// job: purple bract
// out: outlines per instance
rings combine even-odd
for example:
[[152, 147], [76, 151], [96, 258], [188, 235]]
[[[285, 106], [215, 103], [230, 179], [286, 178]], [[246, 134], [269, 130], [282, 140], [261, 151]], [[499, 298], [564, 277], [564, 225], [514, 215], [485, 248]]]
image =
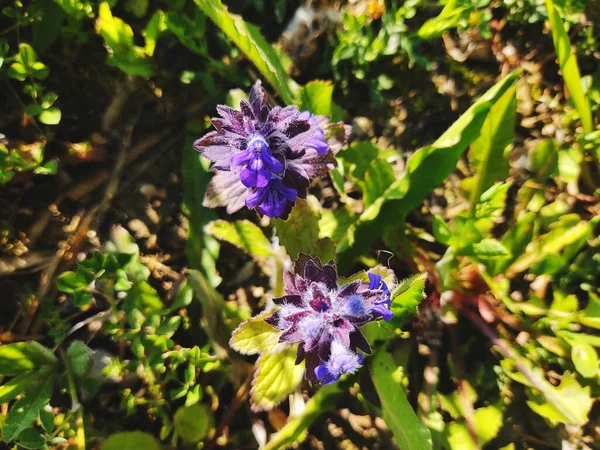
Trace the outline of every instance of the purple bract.
[[270, 217], [286, 218], [297, 198], [306, 198], [310, 180], [323, 175], [335, 166], [334, 155], [345, 141], [350, 129], [342, 124], [329, 124], [327, 117], [315, 116], [306, 111], [300, 112], [296, 106], [271, 107], [259, 80], [251, 89], [248, 101], [242, 99], [239, 110], [221, 105], [216, 108], [221, 117], [211, 119], [216, 129], [195, 142], [193, 147], [213, 163], [212, 169], [216, 172], [209, 186], [205, 203], [209, 207], [226, 206], [229, 214], [246, 206]]
[[361, 366], [363, 357], [357, 353], [357, 348], [368, 354], [371, 350], [367, 341], [359, 329], [362, 324], [381, 319], [389, 320], [394, 316], [390, 309], [390, 294], [388, 288], [379, 275], [369, 273], [370, 284], [361, 280], [339, 285], [336, 267], [332, 261], [322, 266], [321, 261], [301, 255], [296, 262], [294, 272], [285, 273], [286, 295], [273, 301], [280, 307], [264, 320], [283, 333], [279, 338], [280, 342], [299, 344], [296, 363], [306, 360], [306, 375], [310, 382], [332, 383], [346, 373], [352, 373]]

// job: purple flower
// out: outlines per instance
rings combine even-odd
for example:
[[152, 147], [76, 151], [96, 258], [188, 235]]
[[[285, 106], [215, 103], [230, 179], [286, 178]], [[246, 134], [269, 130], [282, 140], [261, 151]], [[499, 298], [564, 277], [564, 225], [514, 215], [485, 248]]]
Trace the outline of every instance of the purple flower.
[[[296, 106], [272, 107], [268, 104], [267, 95], [258, 80], [251, 89], [248, 101], [242, 99], [239, 110], [221, 105], [216, 108], [221, 117], [211, 119], [216, 129], [195, 142], [193, 147], [213, 163], [212, 167], [216, 174], [210, 183], [204, 204], [209, 207], [226, 206], [229, 214], [245, 206], [255, 209], [266, 216], [286, 218], [297, 198], [306, 198], [310, 180], [323, 175], [335, 166], [334, 155], [345, 141], [350, 129], [342, 124], [330, 124], [327, 118], [313, 115], [306, 111], [300, 112]], [[326, 130], [330, 136], [329, 143], [326, 137]]]
[[306, 360], [306, 376], [312, 382], [332, 383], [345, 373], [352, 373], [362, 364], [362, 355], [357, 354], [357, 349], [370, 354], [370, 346], [358, 328], [368, 322], [383, 318], [388, 321], [393, 315], [389, 310], [389, 296], [382, 287], [386, 285], [379, 278], [379, 284], [375, 287], [373, 282], [355, 281], [339, 286], [336, 265], [332, 261], [323, 266], [318, 259], [313, 259], [301, 254], [295, 264], [295, 271], [285, 273], [286, 295], [274, 301], [280, 308], [264, 320], [282, 332], [279, 342], [298, 343], [298, 351], [296, 363]]

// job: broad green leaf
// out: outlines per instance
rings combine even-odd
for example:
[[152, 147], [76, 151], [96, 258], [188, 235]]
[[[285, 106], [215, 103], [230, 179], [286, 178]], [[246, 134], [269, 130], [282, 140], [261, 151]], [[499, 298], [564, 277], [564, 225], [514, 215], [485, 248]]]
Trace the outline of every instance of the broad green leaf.
[[307, 110], [314, 114], [326, 116], [330, 117], [332, 113], [332, 105], [333, 85], [330, 81], [316, 80], [310, 82], [303, 87], [300, 92], [300, 102], [299, 109], [302, 111]]
[[327, 238], [319, 239], [319, 224], [320, 214], [316, 200], [309, 198], [308, 200], [298, 199], [287, 220], [277, 219], [273, 220], [276, 229], [280, 244], [285, 247], [286, 251], [293, 260], [297, 258], [299, 253], [304, 253], [313, 257], [318, 257], [324, 262], [335, 259], [335, 250], [332, 241]]
[[392, 165], [384, 159], [378, 158], [371, 162], [365, 174], [364, 182], [361, 183], [363, 194], [363, 200], [366, 208], [377, 200], [395, 180], [395, 175]]
[[58, 362], [51, 350], [34, 341], [28, 341], [2, 345], [0, 347], [0, 376], [14, 375], [44, 366], [54, 366]]
[[596, 378], [599, 374], [598, 355], [595, 349], [589, 344], [580, 342], [572, 346], [571, 353], [571, 358], [576, 369], [584, 378]]
[[443, 245], [449, 245], [452, 237], [452, 231], [448, 225], [440, 215], [434, 215], [432, 219], [432, 229], [434, 237]]
[[392, 323], [397, 326], [401, 325], [405, 318], [409, 315], [417, 313], [417, 306], [425, 297], [424, 290], [427, 277], [427, 273], [421, 273], [412, 276], [400, 282], [396, 288], [391, 293], [391, 310], [394, 314], [394, 318], [392, 319]]
[[41, 376], [40, 372], [36, 371], [31, 371], [17, 376], [8, 381], [4, 382], [0, 387], [0, 404], [9, 402], [35, 383]]
[[71, 343], [66, 352], [66, 357], [69, 365], [74, 374], [78, 377], [83, 377], [91, 367], [92, 363], [92, 350], [83, 342], [78, 340]]
[[235, 350], [243, 354], [254, 354], [264, 352], [277, 352], [286, 347], [279, 343], [279, 338], [282, 332], [276, 329], [263, 320], [273, 312], [271, 311], [265, 311], [260, 314], [248, 320], [240, 325], [232, 334], [229, 344]]
[[298, 365], [295, 364], [297, 348], [295, 346], [276, 353], [262, 353], [256, 362], [257, 368], [253, 381], [253, 386], [251, 391], [252, 409], [256, 411], [265, 410], [269, 410], [282, 401], [290, 394], [294, 391], [301, 382], [304, 370], [304, 362]]
[[216, 270], [215, 262], [219, 254], [219, 242], [213, 237], [204, 232], [205, 225], [217, 217], [213, 210], [203, 206], [203, 201], [211, 176], [209, 170], [210, 163], [192, 148], [193, 136], [187, 135], [184, 145], [181, 170], [183, 179], [183, 210], [189, 220], [189, 231], [186, 249], [186, 256], [192, 269], [201, 270], [207, 277], [212, 287], [220, 283], [221, 279]]
[[263, 450], [276, 450], [285, 448], [291, 444], [302, 441], [306, 431], [321, 415], [335, 407], [338, 396], [342, 393], [342, 389], [338, 383], [322, 386], [318, 390], [306, 404], [305, 408], [301, 415], [290, 419], [282, 429], [277, 432], [265, 446]]
[[402, 450], [427, 450], [432, 448], [431, 434], [427, 427], [420, 421], [406, 397], [405, 389], [399, 378], [398, 367], [394, 362], [392, 356], [384, 350], [379, 350], [373, 356], [371, 362], [371, 376], [376, 390], [382, 405], [383, 419], [394, 434], [398, 447]]
[[489, 238], [485, 238], [472, 246], [472, 252], [475, 257], [479, 260], [484, 261], [500, 259], [507, 258], [511, 257], [510, 251], [505, 247], [498, 241], [494, 239]]
[[268, 257], [276, 255], [269, 240], [264, 234], [261, 228], [251, 222], [246, 220], [231, 222], [223, 220], [217, 220], [209, 223], [205, 228], [205, 231], [218, 239], [226, 241], [243, 250], [251, 256], [259, 261], [265, 261]]
[[576, 58], [573, 52], [569, 38], [559, 13], [555, 8], [553, 0], [545, 0], [554, 45], [560, 69], [567, 88], [574, 105], [580, 118], [585, 135], [594, 131], [594, 126], [589, 102], [583, 90], [579, 69]]
[[166, 14], [165, 21], [165, 25], [179, 40], [182, 44], [195, 53], [203, 55], [206, 54], [206, 50], [203, 46], [203, 41], [205, 29], [205, 15], [198, 9], [195, 20], [191, 20], [185, 16], [176, 12], [171, 11]]
[[111, 435], [100, 447], [101, 450], [162, 450], [162, 447], [158, 440], [153, 436], [151, 434], [139, 431], [132, 431], [130, 432], [122, 432]]
[[15, 439], [25, 428], [29, 427], [38, 416], [40, 410], [50, 401], [53, 390], [54, 376], [47, 376], [38, 378], [38, 383], [27, 390], [26, 394], [11, 407], [3, 426], [3, 441], [9, 442]]
[[594, 402], [594, 398], [590, 395], [591, 390], [590, 386], [583, 387], [578, 383], [573, 375], [567, 372], [563, 376], [561, 382], [557, 388], [547, 382], [547, 389], [551, 389], [555, 402], [543, 401], [537, 399], [526, 402], [534, 412], [554, 422], [576, 425], [582, 425], [588, 422], [588, 415]]
[[201, 404], [195, 404], [191, 406], [184, 406], [178, 409], [174, 416], [174, 425], [177, 433], [186, 444], [195, 444], [206, 438], [214, 427], [214, 420], [213, 413], [207, 405]]
[[28, 449], [38, 449], [43, 447], [46, 441], [39, 431], [32, 427], [31, 428], [27, 428], [21, 432], [15, 441], [21, 447]]
[[296, 84], [289, 78], [276, 52], [263, 36], [258, 27], [245, 22], [241, 16], [229, 13], [220, 0], [195, 0], [196, 5], [228, 36], [252, 62], [268, 81], [276, 88], [286, 104], [294, 104], [296, 96], [294, 92], [297, 88]]
[[475, 185], [471, 193], [471, 203], [473, 212], [475, 211], [476, 203], [483, 192], [492, 186], [494, 182], [503, 180], [508, 176], [509, 166], [506, 151], [512, 143], [516, 117], [516, 84], [513, 84], [498, 100], [492, 107], [482, 126], [481, 134], [471, 145], [468, 156], [475, 169]]
[[[407, 163], [405, 172], [374, 202], [364, 211], [357, 222], [349, 228], [345, 248], [356, 239], [357, 245], [355, 249], [359, 250], [358, 243], [364, 249], [376, 236], [374, 227], [367, 228], [363, 226], [379, 218], [379, 223], [396, 223], [403, 220], [406, 214], [419, 205], [431, 191], [442, 184], [445, 179], [454, 169], [458, 160], [466, 148], [480, 135], [482, 126], [492, 107], [516, 82], [519, 72], [515, 71], [500, 81], [489, 90], [479, 99], [436, 141], [430, 146], [420, 149], [414, 153]], [[380, 214], [383, 206], [388, 203], [393, 203], [386, 206], [386, 214]], [[365, 230], [358, 236], [354, 236], [360, 228]]]

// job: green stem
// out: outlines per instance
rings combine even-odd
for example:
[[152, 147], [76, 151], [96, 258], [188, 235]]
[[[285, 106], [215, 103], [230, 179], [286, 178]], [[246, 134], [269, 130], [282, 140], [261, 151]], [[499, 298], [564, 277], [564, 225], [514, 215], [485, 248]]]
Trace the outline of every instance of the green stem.
[[74, 441], [77, 450], [86, 450], [85, 439], [85, 433], [83, 419], [83, 408], [78, 399], [75, 378], [68, 360], [63, 350], [60, 348], [60, 353], [65, 365], [68, 384], [68, 389], [71, 397], [72, 405], [72, 410], [75, 415], [75, 419], [76, 433]]

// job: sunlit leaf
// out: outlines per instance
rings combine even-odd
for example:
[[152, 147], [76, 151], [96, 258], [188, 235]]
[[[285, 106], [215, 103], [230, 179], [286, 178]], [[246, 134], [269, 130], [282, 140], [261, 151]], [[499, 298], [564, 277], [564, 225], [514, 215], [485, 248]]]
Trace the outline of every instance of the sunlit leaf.
[[585, 134], [595, 131], [589, 103], [582, 87], [581, 77], [576, 58], [572, 50], [570, 41], [562, 20], [558, 11], [554, 6], [554, 0], [545, 0], [554, 45], [561, 72], [571, 98], [579, 115]]
[[371, 376], [376, 390], [382, 405], [383, 418], [388, 426], [392, 430], [398, 446], [401, 450], [428, 450], [432, 448], [431, 435], [428, 429], [417, 416], [407, 399], [404, 387], [398, 378], [398, 368], [389, 352], [381, 350], [375, 353], [371, 359]]
[[[356, 240], [355, 252], [365, 247], [375, 238], [376, 234], [371, 227], [365, 227], [367, 223], [377, 220], [379, 224], [386, 223], [396, 223], [404, 218], [406, 214], [419, 205], [424, 198], [435, 188], [442, 184], [444, 180], [454, 169], [458, 160], [466, 148], [480, 135], [482, 126], [492, 107], [516, 82], [519, 72], [516, 71], [501, 80], [481, 97], [437, 140], [430, 146], [420, 149], [414, 153], [407, 163], [405, 172], [374, 202], [364, 211], [357, 222], [349, 228], [348, 238], [345, 242], [344, 248], [352, 242]], [[354, 236], [360, 228], [365, 229], [358, 236]], [[381, 210], [385, 204], [386, 210]]]
[[223, 220], [217, 220], [209, 223], [205, 228], [207, 233], [217, 238], [228, 242], [243, 250], [251, 256], [259, 261], [263, 261], [269, 257], [275, 255], [271, 243], [258, 226], [247, 220], [231, 222]]
[[252, 407], [255, 411], [265, 410], [269, 410], [282, 401], [290, 394], [292, 393], [301, 382], [304, 370], [304, 362], [295, 366], [296, 352], [297, 350], [295, 346], [276, 353], [262, 353], [256, 363], [257, 367], [253, 381], [253, 386], [251, 391]]
[[4, 423], [3, 430], [3, 441], [9, 442], [15, 439], [25, 428], [29, 427], [38, 416], [39, 411], [49, 402], [53, 391], [54, 377], [46, 373], [46, 376], [40, 377], [35, 385], [28, 388], [26, 394], [12, 406]]
[[297, 88], [295, 83], [289, 78], [278, 56], [270, 44], [266, 41], [258, 27], [245, 22], [241, 16], [229, 13], [220, 0], [195, 0], [196, 5], [231, 39], [252, 62], [263, 75], [278, 91], [286, 103], [293, 104], [296, 97], [294, 92]]
[[277, 219], [273, 220], [276, 229], [280, 244], [285, 247], [290, 257], [295, 260], [299, 253], [304, 253], [315, 257], [319, 257], [324, 263], [335, 259], [335, 249], [331, 240], [327, 238], [319, 239], [319, 225], [320, 213], [316, 204], [309, 197], [309, 200], [298, 199], [287, 220]]
[[233, 332], [230, 341], [231, 348], [243, 354], [254, 354], [264, 352], [277, 352], [286, 347], [279, 343], [279, 338], [282, 332], [267, 323], [264, 319], [272, 313], [271, 311], [266, 311], [243, 323]]
[[52, 366], [56, 365], [58, 361], [51, 350], [34, 341], [28, 341], [2, 345], [0, 347], [0, 375], [14, 375], [44, 366]]

